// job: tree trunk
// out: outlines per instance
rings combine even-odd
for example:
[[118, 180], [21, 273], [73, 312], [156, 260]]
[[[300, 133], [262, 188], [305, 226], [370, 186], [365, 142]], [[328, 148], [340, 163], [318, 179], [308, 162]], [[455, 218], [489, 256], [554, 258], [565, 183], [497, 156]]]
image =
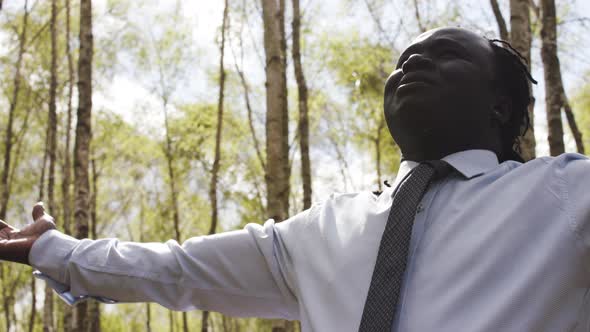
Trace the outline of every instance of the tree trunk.
[[[99, 177], [96, 166], [96, 161], [93, 157], [90, 164], [92, 177], [92, 186], [90, 206], [90, 222], [91, 220], [90, 234], [91, 238], [96, 239], [98, 238], [97, 233], [97, 225], [98, 221], [97, 214], [98, 181]], [[100, 317], [100, 303], [96, 301], [89, 301], [88, 304], [88, 332], [101, 332]]]
[[506, 23], [502, 14], [497, 0], [490, 0], [491, 7], [497, 22], [499, 31], [500, 38], [503, 40], [508, 41], [509, 37], [507, 28]]
[[413, 0], [414, 10], [415, 17], [420, 31], [422, 33], [426, 31], [427, 29], [425, 25], [423, 24], [422, 19], [420, 13], [420, 9], [419, 7], [418, 0]]
[[150, 304], [149, 302], [145, 304], [146, 306], [146, 332], [150, 332], [152, 331], [151, 326], [151, 315]]
[[[78, 109], [77, 114], [76, 137], [74, 152], [74, 184], [75, 198], [74, 202], [76, 233], [76, 238], [87, 238], [89, 229], [89, 211], [90, 207], [89, 196], [89, 150], [91, 138], [92, 87], [93, 40], [92, 29], [92, 9], [91, 0], [80, 0], [80, 30], [79, 34], [80, 44], [78, 67]], [[74, 331], [87, 331], [87, 302], [82, 302], [75, 307], [74, 316]]]
[[37, 300], [36, 295], [36, 278], [32, 277], [31, 278], [30, 284], [31, 292], [31, 298], [32, 296], [31, 305], [31, 310], [29, 318], [28, 331], [29, 332], [33, 332], [35, 327], [36, 313], [36, 304]]
[[71, 234], [71, 197], [70, 193], [71, 177], [71, 133], [72, 111], [72, 100], [74, 79], [74, 75], [72, 53], [70, 47], [70, 0], [65, 0], [66, 12], [66, 34], [65, 38], [66, 52], [68, 67], [68, 90], [67, 113], [67, 119], [65, 131], [66, 137], [64, 156], [62, 191], [63, 201], [63, 229], [66, 234]]
[[561, 107], [563, 106], [561, 94], [562, 90], [561, 81], [561, 76], [557, 51], [557, 38], [555, 8], [554, 0], [541, 0], [542, 14], [542, 26], [541, 33], [542, 41], [541, 54], [544, 67], [545, 91], [546, 110], [548, 126], [548, 138], [550, 150], [550, 155], [555, 156], [564, 153], [563, 127], [561, 117]]
[[278, 222], [286, 219], [288, 212], [289, 183], [288, 164], [288, 151], [287, 110], [286, 95], [287, 97], [284, 54], [282, 46], [284, 38], [281, 34], [283, 30], [280, 26], [282, 14], [276, 0], [263, 0], [264, 44], [266, 59], [266, 106], [267, 110], [266, 123], [266, 172], [265, 176], [267, 187], [267, 212], [269, 218], [273, 218]]
[[[27, 26], [29, 14], [28, 7], [28, 0], [25, 0], [24, 7], [23, 23], [19, 38], [19, 48], [13, 81], [13, 85], [12, 98], [9, 103], [8, 120], [5, 136], [4, 167], [0, 179], [1, 196], [0, 197], [0, 219], [6, 219], [7, 210], [10, 197], [10, 192], [9, 179], [10, 171], [13, 135], [13, 125], [20, 89], [21, 76], [20, 74], [26, 42]], [[7, 285], [9, 273], [5, 273], [5, 265], [0, 266], [0, 280], [2, 283], [2, 303], [4, 312], [6, 332], [10, 330], [12, 324], [11, 313], [13, 311], [12, 302]]]
[[[266, 61], [265, 73], [266, 77], [266, 149], [266, 162], [265, 177], [267, 188], [267, 216], [278, 222], [287, 219], [289, 208], [289, 174], [288, 127], [288, 113], [286, 79], [286, 45], [284, 25], [284, 15], [285, 7], [284, 0], [263, 0], [262, 5], [264, 32], [264, 45]], [[273, 321], [272, 332], [286, 331], [290, 324], [284, 321]]]
[[[259, 141], [254, 127], [253, 114], [252, 108], [251, 106], [249, 93], [250, 89], [243, 72], [241, 68], [238, 64], [234, 58], [234, 62], [236, 70], [240, 79], [241, 84], [244, 90], [244, 96], [247, 113], [249, 127], [251, 136], [253, 140], [253, 144], [256, 152], [257, 157], [263, 171], [267, 168], [261, 150]], [[241, 58], [243, 66], [243, 57], [242, 36], [240, 35], [239, 39], [242, 58]]]
[[8, 204], [10, 197], [10, 192], [8, 184], [9, 175], [10, 171], [13, 134], [13, 124], [20, 90], [22, 62], [25, 49], [27, 32], [27, 26], [29, 14], [28, 7], [28, 0], [25, 0], [24, 7], [23, 23], [19, 38], [19, 49], [15, 68], [15, 72], [13, 80], [13, 86], [12, 97], [9, 106], [7, 127], [5, 133], [4, 165], [0, 181], [0, 186], [2, 190], [0, 202], [0, 219], [6, 219]]
[[293, 9], [292, 32], [293, 43], [292, 48], [292, 53], [294, 68], [298, 89], [299, 123], [299, 142], [301, 154], [301, 172], [303, 188], [303, 209], [305, 210], [311, 207], [312, 193], [311, 174], [311, 170], [309, 152], [309, 130], [308, 107], [308, 91], [301, 62], [300, 41], [300, 30], [301, 18], [299, 0], [292, 0]]
[[[71, 5], [70, 0], [65, 0], [66, 15], [65, 40], [65, 52], [67, 57], [68, 73], [68, 80], [67, 113], [65, 130], [66, 139], [64, 153], [64, 161], [62, 174], [63, 224], [62, 222], [64, 234], [72, 234], [71, 224], [72, 214], [71, 185], [71, 175], [72, 171], [71, 158], [71, 137], [72, 115], [72, 102], [74, 82], [74, 65], [72, 53], [70, 46], [71, 32]], [[60, 301], [60, 307], [63, 313], [62, 320], [62, 327], [64, 332], [70, 332], [72, 327], [72, 307], [66, 305]]]
[[[218, 221], [218, 203], [217, 190], [218, 174], [220, 166], [221, 154], [221, 146], [223, 119], [225, 78], [226, 74], [224, 67], [224, 63], [226, 30], [229, 24], [228, 17], [228, 12], [229, 8], [228, 4], [228, 0], [225, 0], [221, 30], [220, 57], [218, 106], [216, 135], [214, 156], [214, 160], [211, 171], [211, 179], [209, 193], [211, 208], [211, 222], [208, 234], [210, 235], [215, 233]], [[201, 332], [208, 332], [209, 321], [208, 323], [209, 311], [203, 311], [202, 317]]]
[[[510, 0], [510, 41], [512, 45], [527, 61], [530, 71], [531, 63], [531, 44], [532, 40], [531, 29], [529, 0]], [[534, 98], [529, 105], [528, 111], [530, 122], [530, 127], [520, 141], [520, 149], [521, 155], [526, 162], [536, 157], [536, 144], [534, 128], [534, 107], [535, 103]], [[529, 89], [532, 91], [531, 83], [529, 82]]]
[[[176, 186], [176, 176], [174, 168], [174, 159], [172, 149], [172, 142], [169, 131], [169, 123], [167, 107], [168, 103], [168, 99], [164, 96], [162, 99], [165, 123], [165, 155], [167, 162], [172, 207], [173, 217], [173, 223], [175, 240], [180, 243], [181, 242], [180, 221], [180, 215], [178, 203], [178, 194]], [[187, 332], [188, 328], [186, 316], [186, 312], [182, 312], [183, 331]], [[171, 312], [170, 318], [174, 317]]]
[[[42, 161], [40, 177], [39, 182], [39, 191], [37, 201], [44, 201], [45, 176], [45, 172], [47, 156], [48, 151], [47, 147], [48, 141], [46, 138], [45, 143], [46, 145], [44, 151], [44, 155]], [[36, 281], [35, 283], [36, 278], [33, 277], [31, 282], [32, 304], [32, 309], [30, 315], [29, 332], [33, 331], [35, 323], [36, 311]]]
[[582, 134], [578, 127], [572, 110], [564, 90], [563, 83], [561, 89], [561, 93], [562, 103], [568, 124], [570, 128], [576, 144], [577, 152], [581, 154], [585, 154], [584, 142], [583, 144]]
[[[50, 85], [49, 88], [49, 105], [47, 135], [47, 154], [49, 159], [48, 182], [47, 192], [48, 196], [48, 203], [49, 213], [54, 215], [55, 219], [59, 221], [55, 199], [55, 176], [57, 129], [56, 95], [57, 85], [57, 15], [57, 0], [51, 0], [51, 18], [50, 23], [51, 45]], [[43, 315], [43, 332], [54, 332], [53, 306], [53, 290], [49, 285], [45, 285], [45, 293]]]

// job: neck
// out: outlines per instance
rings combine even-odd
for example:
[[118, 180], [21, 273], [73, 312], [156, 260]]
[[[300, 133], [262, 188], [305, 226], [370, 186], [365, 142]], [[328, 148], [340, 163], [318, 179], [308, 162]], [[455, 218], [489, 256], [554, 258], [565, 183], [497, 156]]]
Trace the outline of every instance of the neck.
[[489, 150], [495, 152], [499, 157], [499, 150], [490, 145], [465, 143], [467, 144], [457, 145], [444, 148], [440, 146], [430, 145], [417, 149], [401, 149], [402, 151], [403, 159], [417, 162], [421, 162], [431, 160], [439, 160], [451, 154], [467, 150], [476, 149]]

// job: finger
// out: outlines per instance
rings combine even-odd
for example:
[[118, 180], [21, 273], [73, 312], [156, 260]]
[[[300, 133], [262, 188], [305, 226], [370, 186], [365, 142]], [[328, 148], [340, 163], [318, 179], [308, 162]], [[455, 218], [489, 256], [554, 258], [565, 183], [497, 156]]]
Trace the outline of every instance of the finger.
[[37, 220], [45, 214], [45, 212], [43, 202], [37, 202], [33, 208], [32, 213], [33, 220], [35, 221]]
[[9, 225], [5, 222], [2, 220], [0, 220], [0, 230], [5, 229], [3, 228], [9, 227], [10, 229], [10, 225]]

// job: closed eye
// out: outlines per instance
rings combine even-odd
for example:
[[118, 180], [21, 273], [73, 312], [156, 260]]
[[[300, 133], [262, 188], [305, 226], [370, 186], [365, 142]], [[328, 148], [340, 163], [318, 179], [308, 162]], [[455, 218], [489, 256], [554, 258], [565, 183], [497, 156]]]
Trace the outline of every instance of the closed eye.
[[463, 58], [463, 55], [459, 52], [457, 50], [451, 49], [444, 49], [438, 53], [439, 57], [446, 58]]

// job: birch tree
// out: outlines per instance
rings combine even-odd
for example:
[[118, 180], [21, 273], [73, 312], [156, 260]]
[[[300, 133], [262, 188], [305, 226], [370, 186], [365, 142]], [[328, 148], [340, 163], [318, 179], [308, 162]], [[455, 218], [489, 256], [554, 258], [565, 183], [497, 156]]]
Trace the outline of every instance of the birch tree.
[[303, 191], [303, 210], [307, 209], [311, 207], [312, 184], [311, 183], [311, 169], [309, 151], [309, 128], [308, 105], [308, 89], [301, 61], [301, 38], [300, 34], [301, 18], [299, 0], [292, 0], [293, 11], [292, 28], [292, 37], [293, 39], [292, 54], [295, 75], [297, 83], [298, 91], [299, 125], [298, 123], [299, 140], [301, 159], [301, 171]]
[[[224, 66], [226, 31], [229, 23], [228, 16], [229, 7], [228, 6], [228, 0], [224, 0], [224, 5], [223, 16], [221, 28], [220, 56], [219, 67], [219, 91], [217, 109], [217, 122], [215, 136], [214, 159], [211, 171], [211, 178], [209, 192], [209, 196], [211, 207], [211, 220], [210, 227], [208, 235], [215, 234], [218, 222], [218, 199], [217, 192], [218, 176], [221, 159], [221, 146], [223, 122], [224, 103], [225, 81], [226, 74]], [[209, 325], [209, 311], [203, 311], [202, 315], [201, 332], [207, 332]]]
[[[76, 238], [87, 238], [89, 234], [90, 191], [89, 186], [89, 154], [91, 135], [92, 93], [93, 36], [92, 29], [92, 5], [91, 0], [80, 0], [80, 23], [79, 40], [80, 44], [78, 64], [78, 102], [76, 132], [76, 137], [74, 149], [74, 191], [75, 195], [74, 206], [74, 217], [76, 225]], [[82, 302], [75, 307], [74, 313], [73, 330], [78, 331], [87, 331], [87, 302]]]

